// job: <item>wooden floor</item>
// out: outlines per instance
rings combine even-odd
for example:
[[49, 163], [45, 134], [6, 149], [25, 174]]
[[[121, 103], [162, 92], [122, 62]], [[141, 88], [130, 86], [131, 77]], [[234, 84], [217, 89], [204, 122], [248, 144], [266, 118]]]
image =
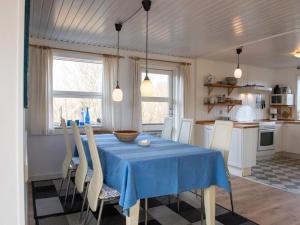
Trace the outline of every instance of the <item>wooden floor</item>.
[[[281, 190], [273, 188], [244, 179], [235, 177], [231, 179], [232, 185], [235, 210], [237, 213], [261, 225], [300, 225], [300, 195], [295, 194], [291, 193], [285, 192]], [[217, 203], [221, 205], [226, 208], [230, 209], [229, 194], [221, 190], [217, 190]]]
[[[232, 185], [235, 210], [237, 213], [261, 225], [300, 225], [300, 195], [289, 193], [250, 181], [236, 177], [231, 179]], [[217, 203], [230, 210], [230, 202], [228, 193], [218, 189], [217, 194]], [[33, 217], [32, 198], [31, 187], [29, 187], [29, 193], [28, 197], [29, 203], [29, 212], [28, 219], [29, 225], [35, 225]]]

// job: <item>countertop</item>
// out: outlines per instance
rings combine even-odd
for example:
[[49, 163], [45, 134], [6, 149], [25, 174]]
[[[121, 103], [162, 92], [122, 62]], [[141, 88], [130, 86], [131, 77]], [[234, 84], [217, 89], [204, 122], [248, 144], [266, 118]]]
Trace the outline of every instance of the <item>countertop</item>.
[[[273, 121], [273, 120], [266, 119], [262, 119], [253, 122], [245, 123], [241, 123], [236, 121], [232, 121], [234, 122], [234, 128], [243, 128], [241, 129], [248, 128], [258, 128], [259, 126], [259, 122], [268, 121]], [[279, 120], [275, 121], [278, 124], [299, 124], [300, 126], [300, 120]], [[196, 123], [194, 124], [199, 125], [210, 125], [214, 124], [215, 120], [198, 120], [194, 122]]]

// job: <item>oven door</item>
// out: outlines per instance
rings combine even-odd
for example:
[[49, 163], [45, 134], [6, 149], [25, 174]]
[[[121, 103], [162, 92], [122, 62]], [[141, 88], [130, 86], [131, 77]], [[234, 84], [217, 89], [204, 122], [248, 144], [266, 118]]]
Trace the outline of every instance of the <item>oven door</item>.
[[262, 151], [273, 150], [275, 149], [274, 144], [275, 129], [259, 129], [258, 151]]

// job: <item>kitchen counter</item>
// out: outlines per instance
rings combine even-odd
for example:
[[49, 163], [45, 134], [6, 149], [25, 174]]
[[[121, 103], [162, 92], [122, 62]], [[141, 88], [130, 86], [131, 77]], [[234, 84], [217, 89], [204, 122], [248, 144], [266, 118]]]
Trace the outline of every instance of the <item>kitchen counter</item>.
[[[234, 121], [233, 120], [234, 124], [234, 128], [240, 128], [244, 129], [249, 128], [258, 128], [259, 126], [258, 122], [248, 123], [241, 123]], [[200, 125], [211, 125], [215, 123], [215, 120], [199, 120], [195, 122], [195, 124]]]
[[[256, 121], [247, 123], [243, 123], [235, 121], [233, 121], [234, 123], [234, 128], [255, 128], [259, 127], [259, 122], [263, 122], [274, 121], [274, 120], [265, 119], [261, 119]], [[297, 120], [287, 119], [285, 120], [275, 120], [276, 124], [299, 124], [300, 126], [300, 120]], [[214, 124], [215, 120], [198, 120], [194, 122], [196, 123], [194, 124], [199, 125], [210, 125]]]

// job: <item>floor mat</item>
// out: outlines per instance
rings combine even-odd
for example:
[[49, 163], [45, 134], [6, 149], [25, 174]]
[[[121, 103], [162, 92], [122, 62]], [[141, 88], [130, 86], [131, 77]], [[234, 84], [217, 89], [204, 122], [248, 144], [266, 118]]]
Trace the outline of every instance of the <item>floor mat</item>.
[[265, 159], [257, 160], [257, 165], [252, 168], [252, 175], [244, 178], [273, 187], [289, 192], [294, 193], [300, 194], [300, 159], [296, 159], [279, 156], [269, 159]]
[[[60, 180], [48, 180], [46, 181], [38, 181], [32, 182], [32, 188], [34, 209], [34, 213], [36, 221], [36, 225], [78, 225], [79, 216], [83, 198], [80, 194], [77, 194], [72, 208], [71, 206], [71, 194], [74, 187], [73, 182], [71, 185], [65, 209], [63, 206], [66, 189], [64, 185], [61, 192], [61, 196], [58, 196]], [[149, 199], [149, 206], [148, 225], [201, 225], [201, 199], [190, 192], [186, 192], [181, 194], [180, 195], [180, 212], [177, 211], [177, 199], [171, 196], [171, 199], [167, 196]], [[233, 214], [228, 210], [218, 205], [216, 207], [216, 225], [255, 225], [257, 224], [237, 214]], [[118, 203], [105, 204], [100, 225], [126, 225], [126, 220]], [[87, 224], [92, 225], [96, 224], [96, 219], [98, 216], [98, 212], [94, 212], [92, 217], [90, 216]], [[144, 222], [145, 214], [143, 208], [140, 212], [139, 224], [145, 224]], [[144, 205], [144, 201], [141, 199], [141, 209]]]

